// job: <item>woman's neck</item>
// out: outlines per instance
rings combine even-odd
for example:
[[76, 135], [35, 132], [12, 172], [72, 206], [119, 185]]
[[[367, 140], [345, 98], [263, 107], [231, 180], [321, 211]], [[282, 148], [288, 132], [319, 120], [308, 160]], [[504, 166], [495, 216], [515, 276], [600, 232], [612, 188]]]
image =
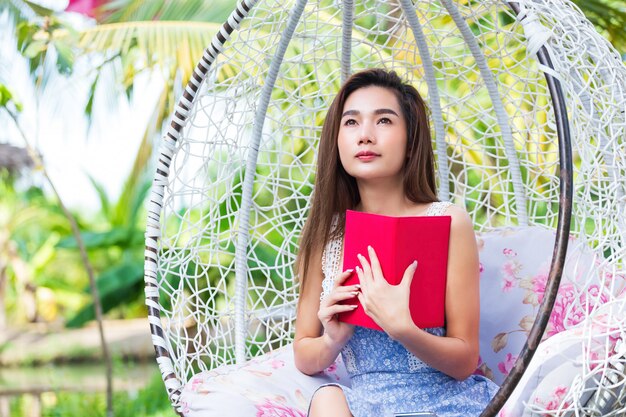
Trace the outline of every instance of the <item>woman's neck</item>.
[[416, 204], [405, 197], [403, 183], [391, 184], [380, 182], [374, 184], [359, 182], [358, 185], [361, 201], [356, 208], [359, 211], [376, 214], [392, 216], [402, 216], [408, 214], [415, 209]]

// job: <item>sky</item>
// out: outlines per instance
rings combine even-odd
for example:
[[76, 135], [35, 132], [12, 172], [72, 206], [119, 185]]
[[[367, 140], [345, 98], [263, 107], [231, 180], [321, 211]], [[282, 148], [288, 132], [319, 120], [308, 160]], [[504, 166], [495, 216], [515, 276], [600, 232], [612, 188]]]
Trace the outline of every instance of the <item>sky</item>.
[[[96, 116], [90, 130], [83, 112], [86, 104], [90, 75], [87, 65], [77, 65], [72, 77], [56, 77], [38, 92], [34, 91], [25, 60], [15, 51], [13, 34], [4, 15], [0, 17], [0, 81], [6, 84], [17, 96], [24, 106], [19, 122], [29, 141], [39, 149], [49, 174], [65, 204], [72, 208], [87, 213], [99, 210], [99, 199], [89, 180], [89, 175], [103, 185], [113, 202], [122, 190], [123, 183], [130, 171], [151, 111], [164, 83], [156, 77], [147, 75], [139, 77], [133, 99], [129, 102], [122, 96], [107, 95], [107, 91], [98, 91], [94, 112]], [[24, 147], [24, 143], [10, 119], [1, 114], [0, 119], [0, 141]]]

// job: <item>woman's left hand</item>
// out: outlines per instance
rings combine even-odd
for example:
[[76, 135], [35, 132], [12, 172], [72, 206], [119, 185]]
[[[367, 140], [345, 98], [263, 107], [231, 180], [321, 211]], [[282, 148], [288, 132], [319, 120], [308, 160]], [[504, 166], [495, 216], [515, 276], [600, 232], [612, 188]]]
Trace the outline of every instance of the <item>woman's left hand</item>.
[[417, 265], [417, 260], [409, 265], [404, 274], [401, 282], [397, 285], [390, 285], [383, 275], [376, 253], [372, 247], [368, 245], [369, 262], [362, 254], [357, 255], [363, 268], [356, 266], [356, 271], [360, 281], [361, 287], [358, 298], [365, 311], [391, 338], [395, 338], [402, 332], [414, 325], [409, 310], [409, 300], [410, 288]]

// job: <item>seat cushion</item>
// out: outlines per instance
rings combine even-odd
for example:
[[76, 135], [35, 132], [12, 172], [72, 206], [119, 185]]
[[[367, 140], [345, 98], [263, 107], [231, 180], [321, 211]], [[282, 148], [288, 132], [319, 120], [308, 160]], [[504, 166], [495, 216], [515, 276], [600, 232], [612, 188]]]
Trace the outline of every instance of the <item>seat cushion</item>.
[[[606, 371], [606, 365], [610, 363], [622, 363], [626, 350], [626, 345], [621, 341], [624, 336], [623, 319], [626, 315], [626, 298], [623, 294], [617, 301], [600, 306], [578, 326], [565, 330], [549, 338], [540, 344], [529, 365], [502, 411], [501, 417], [530, 417], [548, 415], [561, 415], [588, 401], [595, 391], [599, 380], [610, 385], [602, 376]], [[615, 386], [616, 391], [623, 389], [624, 381], [620, 386]]]
[[[542, 300], [554, 247], [555, 235], [553, 231], [538, 227], [524, 227], [479, 234], [481, 314], [480, 328], [481, 362], [476, 373], [485, 375], [500, 384], [508, 374], [525, 342]], [[623, 274], [612, 275], [601, 267], [596, 256], [584, 245], [571, 239], [560, 288], [544, 339], [524, 376], [513, 393], [500, 416], [513, 416], [532, 415], [532, 406], [550, 408], [564, 399], [568, 388], [580, 372], [580, 362], [585, 354], [585, 340], [589, 340], [589, 321], [584, 321], [588, 315], [596, 312], [608, 300], [616, 297], [619, 290], [623, 301], [626, 278]], [[324, 383], [335, 382], [349, 386], [349, 379], [340, 358], [334, 365], [316, 376], [305, 376], [294, 367], [292, 346], [290, 345], [251, 360], [245, 365], [229, 365], [195, 375], [184, 387], [180, 401], [181, 408], [185, 416], [256, 417], [305, 417], [310, 399], [315, 390]], [[585, 338], [581, 337], [583, 324], [586, 329]]]
[[224, 366], [197, 374], [186, 384], [181, 394], [180, 403], [183, 414], [188, 417], [209, 417], [213, 416], [230, 417], [305, 417], [311, 396], [320, 385], [331, 382], [351, 386], [340, 357], [331, 367], [314, 376], [308, 376], [300, 372], [295, 366], [293, 356], [293, 347], [289, 345], [251, 360], [244, 365], [232, 365]]
[[[480, 327], [480, 363], [478, 372], [501, 384], [510, 371], [527, 338], [543, 299], [555, 242], [555, 232], [541, 227], [521, 227], [480, 234], [478, 238], [481, 274], [480, 279], [481, 312]], [[550, 319], [542, 340], [547, 339], [567, 329], [575, 327], [590, 313], [613, 297], [606, 274], [597, 264], [596, 256], [583, 243], [571, 239], [558, 293]]]

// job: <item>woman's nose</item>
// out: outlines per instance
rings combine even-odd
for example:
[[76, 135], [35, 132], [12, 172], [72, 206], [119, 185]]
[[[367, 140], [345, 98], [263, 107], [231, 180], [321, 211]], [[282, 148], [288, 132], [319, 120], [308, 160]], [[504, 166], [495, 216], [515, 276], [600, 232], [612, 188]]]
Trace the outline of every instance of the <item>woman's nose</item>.
[[369, 123], [363, 123], [359, 131], [359, 143], [370, 143], [375, 141], [375, 136], [372, 128]]

